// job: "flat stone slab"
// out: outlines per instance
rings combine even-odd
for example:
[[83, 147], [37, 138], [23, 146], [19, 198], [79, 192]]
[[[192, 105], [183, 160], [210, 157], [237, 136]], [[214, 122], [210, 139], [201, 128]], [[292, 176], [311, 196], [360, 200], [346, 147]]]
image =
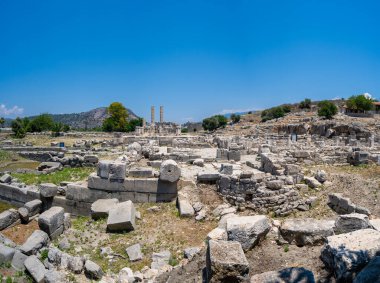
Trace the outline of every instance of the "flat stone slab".
[[367, 214], [352, 213], [350, 214], [339, 215], [335, 223], [335, 229], [334, 227], [335, 234], [339, 234], [346, 233], [362, 229], [371, 228], [372, 228], [372, 226], [369, 221]]
[[249, 264], [245, 256], [242, 248], [240, 243], [235, 241], [218, 241], [210, 240], [208, 243], [208, 247], [206, 257], [206, 264], [207, 276], [208, 282], [240, 282], [248, 279], [249, 269]]
[[5, 211], [4, 210], [1, 214], [0, 212], [0, 231], [10, 226], [19, 220], [19, 215], [16, 209], [9, 209]]
[[266, 234], [270, 231], [271, 225], [268, 218], [263, 215], [257, 215], [253, 216], [243, 216], [231, 217], [227, 219], [227, 224], [226, 228], [228, 236], [228, 240], [232, 241], [236, 241], [240, 242], [242, 247], [244, 251], [247, 251], [255, 246], [260, 240], [264, 238]]
[[129, 169], [128, 173], [128, 177], [141, 178], [148, 178], [153, 177], [153, 172], [152, 168], [146, 167], [140, 167], [138, 168], [133, 168]]
[[21, 252], [22, 251], [16, 250], [12, 259], [12, 260], [11, 264], [14, 269], [21, 271], [25, 270], [24, 261], [29, 257]]
[[20, 249], [24, 254], [28, 255], [32, 255], [37, 253], [42, 247], [46, 246], [49, 242], [49, 238], [48, 234], [43, 231], [39, 230], [35, 230], [29, 237], [20, 248]]
[[198, 173], [197, 177], [197, 181], [200, 182], [215, 182], [220, 179], [220, 174], [217, 172], [210, 171], [208, 172], [202, 172]]
[[28, 214], [30, 218], [31, 217], [39, 213], [40, 213], [42, 206], [42, 201], [38, 199], [36, 199], [31, 201], [30, 201], [24, 204], [24, 207], [28, 210], [29, 214]]
[[292, 267], [294, 268], [287, 268], [277, 271], [271, 271], [255, 275], [251, 277], [250, 283], [315, 283], [315, 279], [312, 271], [308, 270], [304, 268]]
[[127, 201], [117, 204], [114, 208], [109, 211], [109, 215], [107, 221], [107, 230], [111, 232], [126, 231], [131, 231], [135, 229], [135, 209], [134, 205], [131, 201]]
[[285, 220], [280, 227], [280, 231], [282, 238], [290, 244], [295, 244], [298, 246], [312, 245], [316, 245], [321, 244], [325, 242], [327, 237], [334, 234], [334, 230], [335, 222], [332, 220], [318, 220], [310, 218], [303, 219], [293, 219]]
[[46, 197], [44, 198], [52, 197], [56, 196], [58, 191], [58, 186], [54, 185], [56, 184], [48, 183], [42, 183], [44, 184], [40, 184], [39, 187], [41, 196]]
[[115, 199], [100, 199], [94, 202], [91, 206], [91, 216], [93, 219], [97, 219], [104, 218], [108, 217], [109, 213], [110, 210], [116, 206], [119, 202], [119, 200], [114, 198]]
[[378, 254], [380, 253], [380, 232], [373, 229], [363, 229], [348, 233], [326, 237], [327, 241], [321, 252], [321, 258], [328, 269], [334, 271], [337, 280], [345, 280], [350, 282], [361, 269], [372, 259]]
[[195, 212], [193, 207], [188, 200], [182, 197], [178, 197], [178, 204], [179, 212], [181, 217], [190, 217], [194, 216]]
[[132, 261], [132, 262], [141, 260], [143, 257], [143, 255], [141, 251], [141, 247], [140, 244], [134, 244], [136, 245], [129, 246], [126, 250], [127, 253], [130, 261]]
[[43, 283], [45, 275], [47, 272], [48, 271], [39, 259], [34, 255], [32, 255], [27, 258], [24, 263], [25, 267], [30, 274], [37, 283]]

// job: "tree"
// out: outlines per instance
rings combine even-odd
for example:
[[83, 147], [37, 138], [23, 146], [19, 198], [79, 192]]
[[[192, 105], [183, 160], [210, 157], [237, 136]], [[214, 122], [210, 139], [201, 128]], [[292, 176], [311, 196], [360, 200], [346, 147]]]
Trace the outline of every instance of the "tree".
[[262, 121], [263, 122], [270, 120], [279, 118], [284, 117], [286, 113], [290, 112], [289, 106], [277, 106], [279, 107], [275, 107], [262, 111], [261, 115]]
[[104, 120], [103, 125], [103, 129], [106, 131], [114, 131], [123, 132], [127, 130], [127, 123], [128, 113], [126, 108], [119, 102], [114, 102], [110, 104], [110, 105], [107, 109], [107, 111], [110, 116]]
[[304, 99], [304, 100], [299, 103], [299, 108], [304, 109], [310, 109], [311, 107], [311, 99], [307, 98]]
[[0, 123], [1, 127], [4, 127], [5, 122], [5, 118], [1, 117], [0, 118]]
[[346, 102], [346, 107], [352, 111], [359, 112], [369, 111], [373, 109], [373, 99], [369, 98], [364, 95], [358, 95], [356, 96], [351, 96]]
[[202, 126], [204, 129], [205, 130], [212, 131], [217, 129], [221, 127], [225, 127], [226, 126], [228, 121], [226, 117], [222, 115], [214, 115], [214, 116], [207, 118], [202, 121]]
[[28, 127], [25, 129], [29, 132], [40, 132], [53, 130], [52, 129], [54, 125], [54, 122], [51, 115], [45, 113], [38, 116], [28, 123]]
[[325, 100], [318, 103], [319, 110], [318, 111], [318, 116], [323, 117], [327, 119], [332, 119], [333, 116], [337, 114], [338, 110], [337, 106], [333, 103], [329, 101]]
[[15, 138], [24, 138], [26, 135], [26, 129], [24, 123], [24, 122], [21, 118], [17, 117], [16, 119], [12, 121], [11, 126]]
[[143, 119], [141, 118], [137, 118], [139, 119], [133, 119], [128, 122], [126, 128], [126, 132], [134, 132], [137, 126], [141, 127], [143, 122]]
[[241, 117], [240, 115], [236, 114], [232, 114], [231, 117], [230, 117], [233, 123], [238, 123], [240, 121]]

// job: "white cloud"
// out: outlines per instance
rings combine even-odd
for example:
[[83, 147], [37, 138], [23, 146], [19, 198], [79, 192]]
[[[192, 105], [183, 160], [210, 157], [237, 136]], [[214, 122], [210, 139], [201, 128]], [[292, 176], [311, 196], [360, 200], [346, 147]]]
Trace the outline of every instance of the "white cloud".
[[23, 113], [24, 109], [16, 105], [11, 108], [7, 108], [6, 105], [2, 104], [0, 106], [0, 115], [7, 116], [15, 115], [19, 115]]
[[192, 117], [185, 117], [187, 118], [182, 118], [182, 121], [190, 122], [194, 121], [194, 118]]
[[373, 98], [371, 94], [366, 92], [367, 93], [362, 94], [368, 99], [372, 99]]
[[226, 114], [235, 113], [244, 112], [255, 111], [255, 109], [251, 108], [247, 109], [225, 109], [218, 113], [217, 114], [225, 115]]

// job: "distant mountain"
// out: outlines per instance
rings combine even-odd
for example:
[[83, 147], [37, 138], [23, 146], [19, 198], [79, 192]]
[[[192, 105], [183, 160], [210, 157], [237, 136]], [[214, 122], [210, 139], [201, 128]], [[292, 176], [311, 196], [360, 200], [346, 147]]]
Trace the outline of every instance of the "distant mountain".
[[[108, 117], [107, 108], [105, 107], [101, 107], [86, 112], [67, 114], [50, 114], [55, 122], [59, 122], [69, 125], [72, 129], [90, 129], [102, 126], [104, 119]], [[128, 119], [134, 119], [139, 118], [133, 111], [127, 108], [127, 109], [129, 115]], [[5, 126], [9, 126], [11, 122], [11, 119], [6, 119]], [[30, 116], [29, 119], [35, 118], [37, 116]]]

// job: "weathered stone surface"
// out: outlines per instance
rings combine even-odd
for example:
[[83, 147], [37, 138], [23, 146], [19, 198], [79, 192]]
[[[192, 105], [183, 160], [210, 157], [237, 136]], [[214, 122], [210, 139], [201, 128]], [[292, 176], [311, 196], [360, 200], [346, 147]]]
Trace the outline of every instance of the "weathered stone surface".
[[29, 212], [27, 208], [25, 207], [20, 207], [19, 209], [18, 207], [18, 212], [21, 220], [23, 223], [27, 223], [29, 220]]
[[130, 151], [135, 151], [140, 154], [142, 151], [142, 147], [139, 143], [135, 142], [131, 143], [133, 144], [128, 145], [127, 150]]
[[278, 271], [271, 271], [255, 275], [251, 277], [250, 283], [315, 283], [313, 272], [304, 268], [295, 267], [290, 268], [286, 268]]
[[54, 238], [60, 235], [56, 235], [56, 231], [62, 230], [63, 232], [64, 216], [64, 208], [55, 206], [44, 212], [39, 216], [38, 223], [41, 230], [45, 232], [52, 238]]
[[361, 270], [354, 280], [353, 283], [369, 283], [367, 282], [376, 283], [380, 283], [380, 256], [375, 256], [369, 263], [366, 267]]
[[248, 276], [249, 270], [249, 264], [245, 256], [242, 248], [240, 243], [235, 241], [219, 241], [209, 240], [208, 245], [206, 259], [207, 281], [210, 282], [242, 282], [246, 281]]
[[0, 179], [0, 183], [10, 183], [12, 179], [11, 175], [7, 174], [5, 174], [1, 176]]
[[220, 179], [220, 174], [218, 172], [206, 171], [204, 172], [199, 172], [197, 175], [197, 181], [200, 182], [215, 182]]
[[193, 165], [201, 167], [204, 167], [204, 160], [200, 158], [198, 158], [193, 161]]
[[358, 206], [352, 203], [350, 199], [348, 198], [343, 197], [342, 194], [337, 193], [333, 193], [328, 195], [329, 199], [328, 200], [328, 206], [337, 213], [340, 214], [348, 214], [356, 212], [357, 213], [363, 214], [370, 215], [370, 211], [367, 209], [363, 207]]
[[315, 175], [315, 177], [314, 175], [315, 179], [321, 183], [323, 183], [327, 181], [327, 173], [323, 170], [318, 170]]
[[373, 228], [374, 229], [378, 231], [380, 231], [380, 219], [373, 219], [369, 220], [370, 223]]
[[13, 256], [11, 264], [13, 268], [19, 271], [21, 271], [25, 270], [24, 262], [28, 256], [24, 254], [20, 251], [19, 250], [15, 250], [15, 252]]
[[39, 230], [35, 230], [31, 235], [20, 248], [20, 249], [24, 254], [29, 255], [33, 255], [37, 253], [42, 247], [46, 246], [49, 242], [49, 238], [48, 234], [43, 231]]
[[59, 265], [61, 262], [61, 258], [63, 253], [57, 248], [53, 247], [50, 247], [48, 253], [48, 258], [49, 262], [55, 264], [55, 265]]
[[16, 247], [16, 245], [13, 241], [6, 237], [2, 234], [0, 232], [0, 243], [1, 243], [9, 247], [14, 247], [12, 248]]
[[184, 251], [184, 258], [186, 258], [190, 260], [197, 254], [201, 251], [201, 248], [199, 247], [189, 247], [191, 248], [186, 248]]
[[221, 174], [230, 175], [234, 174], [233, 173], [233, 165], [231, 164], [222, 164], [219, 171], [220, 171]]
[[0, 244], [0, 265], [9, 262], [11, 262], [13, 257], [15, 253], [15, 249], [10, 247], [8, 247], [2, 244]]
[[41, 196], [46, 197], [44, 198], [52, 197], [56, 196], [58, 191], [58, 187], [54, 184], [50, 183], [42, 183], [44, 184], [40, 184], [39, 187]]
[[117, 231], [130, 231], [135, 229], [135, 208], [132, 202], [131, 201], [128, 201], [117, 204], [115, 208], [114, 208], [109, 211], [109, 215], [107, 221], [107, 230], [116, 232]]
[[119, 200], [114, 198], [115, 199], [100, 199], [94, 202], [91, 206], [91, 216], [93, 219], [97, 219], [104, 218], [108, 217], [108, 216], [110, 209], [114, 208], [119, 202]]
[[42, 206], [42, 201], [38, 199], [37, 199], [30, 201], [26, 203], [25, 203], [24, 207], [29, 211], [29, 217], [31, 217], [39, 213], [40, 213]]
[[266, 183], [267, 188], [271, 189], [272, 190], [279, 190], [283, 188], [284, 184], [285, 183], [281, 180], [273, 180]]
[[112, 162], [109, 166], [109, 179], [112, 180], [124, 180], [126, 176], [126, 163], [122, 162]]
[[0, 231], [8, 227], [13, 224], [19, 220], [19, 213], [14, 209], [9, 209], [5, 211], [4, 210], [1, 214], [0, 212]]
[[207, 240], [223, 240], [227, 241], [228, 240], [227, 231], [225, 229], [217, 227], [207, 234]]
[[143, 257], [143, 255], [141, 251], [141, 247], [140, 244], [134, 244], [136, 245], [129, 246], [126, 250], [128, 256], [130, 261], [132, 261], [132, 262], [141, 260]]
[[128, 172], [128, 177], [131, 178], [131, 177], [136, 178], [151, 178], [154, 176], [152, 168], [148, 167], [139, 167], [137, 168], [130, 168]]
[[317, 245], [323, 243], [327, 237], [334, 234], [334, 224], [335, 224], [333, 220], [318, 220], [310, 218], [303, 219], [291, 219], [285, 220], [283, 224], [280, 227], [280, 233], [284, 240], [291, 244], [295, 244], [298, 246], [313, 245]]
[[170, 251], [166, 250], [156, 253], [153, 253], [152, 256], [152, 260], [151, 267], [152, 269], [156, 269], [158, 270], [166, 268], [168, 266], [171, 255]]
[[338, 281], [345, 282], [350, 282], [361, 269], [373, 258], [380, 253], [380, 232], [373, 229], [363, 229], [348, 233], [327, 237], [327, 242], [321, 252], [321, 258], [327, 268], [333, 271]]
[[322, 184], [317, 180], [313, 177], [306, 177], [305, 175], [304, 179], [305, 183], [311, 188], [315, 189], [316, 188], [321, 187]]
[[194, 209], [190, 203], [186, 198], [182, 197], [179, 196], [178, 199], [177, 198], [179, 212], [181, 217], [191, 217], [195, 214]]
[[43, 283], [44, 281], [45, 274], [48, 272], [42, 263], [35, 255], [31, 255], [26, 259], [24, 263], [25, 267], [30, 274], [37, 283]]
[[160, 180], [171, 182], [175, 182], [178, 181], [181, 175], [181, 170], [178, 165], [174, 160], [166, 160], [164, 161], [163, 161], [160, 167]]
[[227, 219], [227, 228], [228, 240], [232, 241], [236, 241], [240, 242], [242, 247], [245, 252], [252, 248], [261, 240], [262, 240], [269, 231], [271, 227], [271, 225], [267, 217], [263, 215], [257, 215], [255, 216], [244, 216], [232, 217]]
[[335, 234], [339, 234], [346, 233], [362, 229], [371, 228], [371, 224], [369, 222], [368, 216], [364, 214], [352, 213], [351, 214], [339, 215], [335, 223], [335, 229], [334, 227]]
[[68, 262], [68, 266], [69, 270], [73, 272], [74, 273], [79, 274], [83, 271], [84, 265], [84, 261], [82, 257], [78, 256], [70, 256]]
[[69, 213], [64, 213], [64, 230], [66, 230], [70, 228], [71, 226], [71, 214]]
[[65, 275], [61, 272], [53, 270], [50, 270], [46, 272], [44, 277], [45, 283], [63, 283], [67, 282]]
[[85, 275], [88, 277], [86, 278], [98, 280], [102, 278], [103, 274], [103, 272], [99, 265], [90, 260], [86, 260], [86, 262], [84, 268]]

